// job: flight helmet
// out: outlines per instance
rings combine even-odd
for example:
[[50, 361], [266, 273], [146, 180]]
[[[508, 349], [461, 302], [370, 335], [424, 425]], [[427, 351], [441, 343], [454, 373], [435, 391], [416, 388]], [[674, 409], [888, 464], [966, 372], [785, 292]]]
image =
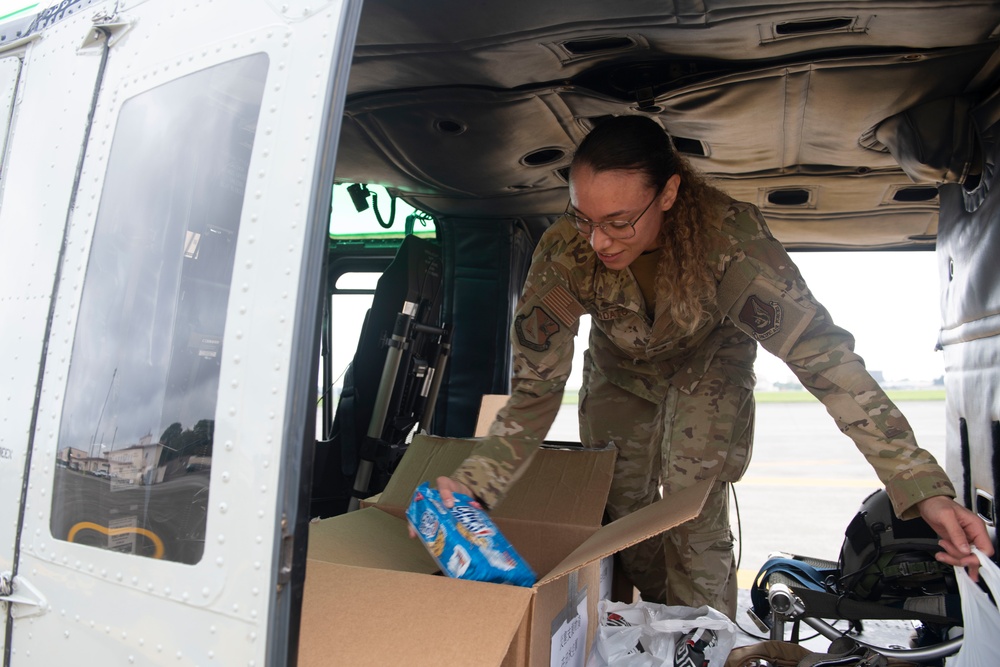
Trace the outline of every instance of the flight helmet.
[[880, 600], [940, 594], [957, 591], [953, 568], [935, 560], [934, 554], [942, 550], [938, 543], [938, 536], [921, 517], [903, 521], [896, 517], [885, 489], [870, 494], [863, 502], [857, 513], [847, 527], [838, 565], [839, 575], [837, 587], [840, 593], [859, 600]]

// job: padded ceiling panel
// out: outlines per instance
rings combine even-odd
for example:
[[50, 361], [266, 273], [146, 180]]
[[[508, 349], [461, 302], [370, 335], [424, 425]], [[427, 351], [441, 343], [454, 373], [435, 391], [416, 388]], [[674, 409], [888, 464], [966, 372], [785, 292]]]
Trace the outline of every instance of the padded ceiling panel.
[[438, 89], [408, 94], [394, 94], [366, 99], [363, 105], [351, 105], [346, 113], [366, 130], [368, 138], [381, 152], [387, 162], [397, 164], [421, 182], [451, 194], [472, 196], [503, 193], [522, 187], [561, 187], [564, 183], [553, 176], [551, 162], [537, 168], [524, 163], [525, 156], [545, 149], [570, 154], [575, 148], [575, 143], [562, 126], [563, 106], [552, 91], [502, 93], [465, 89]]
[[[953, 115], [937, 119], [935, 100], [968, 99], [964, 114], [999, 85], [997, 45], [1000, 3], [975, 0], [959, 3], [884, 1], [851, 4], [778, 0], [768, 4], [720, 0], [606, 2], [602, 0], [488, 3], [442, 1], [368, 0], [365, 4], [349, 86], [336, 179], [384, 185], [414, 205], [440, 217], [555, 219], [567, 202], [565, 171], [574, 148], [599, 116], [647, 112], [674, 135], [704, 149], [690, 160], [738, 197], [753, 200], [777, 185], [810, 191], [810, 205], [793, 210], [772, 206], [769, 215], [778, 236], [792, 247], [927, 247], [936, 235], [938, 201], [932, 197], [899, 203], [887, 194], [914, 184], [886, 146], [893, 146], [915, 179], [964, 178], [974, 152], [971, 146], [954, 146], [958, 164], [939, 165], [949, 146], [937, 143], [935, 164], [922, 169], [920, 139], [963, 126]], [[894, 142], [917, 107], [924, 127]], [[954, 130], [955, 141], [973, 141], [971, 134]]]
[[[934, 244], [923, 237], [936, 235], [939, 203], [936, 197], [922, 201], [900, 201], [894, 197], [900, 190], [918, 192], [923, 198], [927, 192], [926, 188], [917, 188], [903, 174], [885, 173], [864, 176], [849, 175], [836, 179], [798, 174], [758, 179], [717, 179], [716, 184], [735, 198], [756, 204], [761, 210], [775, 236], [785, 244], [796, 247], [814, 247], [825, 242], [838, 247], [853, 245], [846, 239], [863, 236], [871, 247], [888, 248], [906, 245], [925, 246]], [[801, 205], [783, 205], [771, 203], [771, 192], [805, 192], [809, 199]], [[829, 242], [839, 236], [846, 238], [843, 242]]]
[[[846, 3], [795, 1], [761, 3], [720, 0], [631, 0], [622, 3], [603, 0], [556, 1], [522, 0], [489, 3], [431, 0], [367, 0], [364, 6], [349, 94], [404, 87], [450, 85], [460, 79], [472, 85], [510, 87], [571, 77], [600, 62], [624, 54], [637, 59], [647, 52], [670, 53], [679, 57], [737, 61], [782, 58], [801, 52], [834, 49], [935, 49], [988, 41], [1000, 22], [1000, 4], [986, 0], [971, 0], [961, 3], [901, 0]], [[643, 43], [619, 53], [595, 52], [578, 58], [559, 58], [563, 42], [621, 35], [640, 35]], [[853, 22], [849, 29], [778, 34], [781, 25], [845, 17]]]
[[[865, 149], [859, 142], [862, 135], [882, 121], [924, 101], [929, 96], [941, 97], [960, 93], [993, 51], [979, 48], [909, 58], [889, 57], [843, 59], [828, 63], [766, 69], [714, 79], [656, 98], [659, 120], [672, 134], [705, 142], [711, 154], [697, 166], [713, 174], [783, 171], [802, 165], [825, 165], [879, 170], [899, 167], [889, 153]], [[496, 196], [521, 188], [562, 187], [566, 184], [552, 172], [568, 163], [568, 158], [532, 167], [521, 162], [525, 155], [552, 148], [570, 156], [583, 132], [576, 120], [622, 112], [621, 102], [580, 88], [562, 86], [528, 91], [498, 91], [469, 88], [445, 88], [367, 96], [348, 105], [347, 116], [358, 125], [381, 160], [433, 190], [466, 196]]]

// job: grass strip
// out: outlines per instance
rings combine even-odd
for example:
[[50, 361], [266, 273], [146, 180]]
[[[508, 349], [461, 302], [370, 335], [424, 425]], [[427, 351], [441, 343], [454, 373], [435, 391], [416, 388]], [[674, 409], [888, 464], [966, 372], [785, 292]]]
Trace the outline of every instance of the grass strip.
[[[945, 399], [945, 388], [935, 388], [933, 389], [889, 389], [885, 391], [893, 402], [919, 401], [940, 401]], [[755, 392], [755, 399], [757, 403], [792, 403], [815, 402], [818, 401], [813, 395], [804, 390], [799, 391], [789, 390], [787, 391], [761, 391]], [[562, 399], [562, 405], [574, 405], [578, 403], [578, 392], [574, 390], [566, 390]]]

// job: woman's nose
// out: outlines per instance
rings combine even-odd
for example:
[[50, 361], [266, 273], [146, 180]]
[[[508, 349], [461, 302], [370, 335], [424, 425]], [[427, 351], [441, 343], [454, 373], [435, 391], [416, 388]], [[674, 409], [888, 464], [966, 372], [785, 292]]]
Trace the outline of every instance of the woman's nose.
[[608, 248], [613, 242], [613, 241], [600, 226], [595, 224], [593, 225], [589, 241], [594, 250], [600, 252], [603, 250]]

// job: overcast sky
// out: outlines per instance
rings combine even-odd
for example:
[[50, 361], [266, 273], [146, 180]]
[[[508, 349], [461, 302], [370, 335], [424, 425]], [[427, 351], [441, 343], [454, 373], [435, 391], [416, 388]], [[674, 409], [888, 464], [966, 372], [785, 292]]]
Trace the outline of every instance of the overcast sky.
[[[886, 384], [908, 380], [920, 383], [933, 381], [944, 374], [943, 353], [934, 351], [940, 325], [938, 282], [934, 252], [847, 252], [829, 253], [790, 253], [813, 293], [831, 314], [835, 323], [853, 334], [856, 340], [855, 351], [862, 356], [869, 371], [881, 371]], [[759, 386], [769, 383], [795, 381], [794, 375], [783, 362], [759, 347], [755, 366]], [[580, 385], [580, 369], [575, 367], [568, 386]], [[585, 333], [581, 329], [581, 339], [585, 340]]]
[[[943, 354], [934, 350], [941, 322], [938, 273], [935, 252], [825, 253], [795, 253], [791, 255], [817, 299], [830, 311], [835, 323], [851, 332], [856, 338], [856, 351], [864, 358], [869, 371], [882, 371], [887, 382], [909, 380], [932, 380], [944, 374]], [[791, 375], [783, 364], [762, 350], [757, 363], [757, 376], [773, 381], [780, 381]]]

